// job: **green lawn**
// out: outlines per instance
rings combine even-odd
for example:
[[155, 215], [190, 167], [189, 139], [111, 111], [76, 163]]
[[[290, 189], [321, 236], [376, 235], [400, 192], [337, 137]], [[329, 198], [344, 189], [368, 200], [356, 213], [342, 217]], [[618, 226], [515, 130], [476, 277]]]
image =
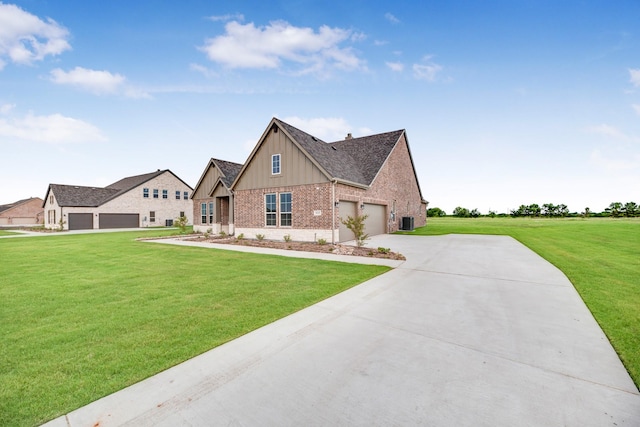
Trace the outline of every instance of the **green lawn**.
[[563, 271], [576, 288], [613, 345], [637, 386], [640, 386], [640, 219], [620, 219], [604, 218], [570, 219], [490, 218], [464, 219], [445, 217], [441, 218], [429, 218], [427, 226], [416, 230], [413, 234], [421, 235], [462, 234], [491, 234], [512, 236], [533, 250]]
[[142, 232], [63, 235], [7, 239], [0, 239], [0, 332], [0, 425], [37, 425], [143, 379], [232, 339], [387, 271], [386, 267], [372, 266], [260, 255], [210, 249], [155, 244], [135, 241], [136, 236], [168, 233], [159, 230]]
[[14, 232], [5, 230], [0, 230], [0, 236], [6, 236], [18, 234]]

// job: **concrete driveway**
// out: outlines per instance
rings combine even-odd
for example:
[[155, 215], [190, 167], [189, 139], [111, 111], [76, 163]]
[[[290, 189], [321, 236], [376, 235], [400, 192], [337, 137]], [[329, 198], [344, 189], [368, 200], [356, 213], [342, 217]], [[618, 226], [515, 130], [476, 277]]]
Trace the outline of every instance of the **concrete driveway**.
[[407, 261], [388, 273], [249, 334], [51, 422], [49, 426], [267, 426], [414, 425], [441, 426], [640, 426], [640, 395], [605, 336], [567, 278], [560, 271], [510, 237], [457, 235], [430, 237], [385, 235], [372, 238], [369, 247], [385, 246], [405, 254]]

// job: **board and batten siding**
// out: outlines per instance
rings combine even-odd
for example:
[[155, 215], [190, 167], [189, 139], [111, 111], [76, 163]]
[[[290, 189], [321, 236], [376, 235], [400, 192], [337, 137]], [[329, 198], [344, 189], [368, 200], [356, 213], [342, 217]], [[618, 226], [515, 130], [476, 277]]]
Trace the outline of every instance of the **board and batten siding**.
[[209, 167], [202, 181], [198, 187], [193, 195], [192, 199], [205, 199], [210, 197], [209, 194], [213, 186], [216, 182], [220, 176], [219, 170], [211, 162]]
[[[330, 181], [321, 171], [287, 136], [282, 130], [275, 127], [270, 130], [235, 186], [233, 190], [244, 190], [323, 183]], [[272, 155], [281, 154], [281, 174], [272, 175], [271, 164]]]

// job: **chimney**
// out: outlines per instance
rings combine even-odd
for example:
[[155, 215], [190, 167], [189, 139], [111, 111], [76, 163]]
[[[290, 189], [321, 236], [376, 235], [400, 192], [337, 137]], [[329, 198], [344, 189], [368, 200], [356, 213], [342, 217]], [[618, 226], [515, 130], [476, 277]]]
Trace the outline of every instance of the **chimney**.
[[352, 133], [348, 133], [346, 137], [345, 136], [345, 140], [350, 140], [354, 137], [352, 137]]

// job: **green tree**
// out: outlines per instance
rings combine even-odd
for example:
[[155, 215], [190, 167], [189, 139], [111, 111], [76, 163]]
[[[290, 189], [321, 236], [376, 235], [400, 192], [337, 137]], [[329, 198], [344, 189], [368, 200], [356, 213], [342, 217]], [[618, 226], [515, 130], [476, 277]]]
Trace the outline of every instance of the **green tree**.
[[477, 208], [474, 208], [474, 209], [470, 211], [469, 215], [473, 218], [478, 218], [481, 214]]
[[638, 211], [638, 205], [634, 202], [628, 202], [623, 206], [624, 214], [627, 217], [633, 217], [637, 215]]
[[557, 214], [557, 206], [552, 203], [546, 203], [542, 205], [542, 214], [545, 216], [549, 217], [556, 216]]
[[621, 202], [612, 202], [605, 210], [609, 215], [615, 218], [619, 217], [621, 212], [623, 208], [623, 206]]
[[427, 216], [430, 217], [441, 217], [446, 216], [446, 212], [443, 210], [437, 207], [433, 207], [435, 208], [429, 208], [427, 211]]
[[569, 210], [566, 204], [561, 204], [556, 207], [557, 209], [558, 215], [565, 217], [569, 214]]
[[365, 245], [365, 240], [369, 239], [369, 235], [365, 233], [365, 221], [368, 217], [368, 215], [358, 215], [355, 217], [348, 216], [346, 220], [341, 220], [342, 224], [344, 224], [354, 234], [358, 248]]
[[527, 209], [528, 209], [528, 215], [535, 217], [539, 217], [541, 213], [541, 209], [539, 205], [534, 203], [534, 204], [529, 205]]
[[453, 214], [454, 216], [459, 217], [465, 218], [470, 216], [470, 213], [468, 209], [459, 206], [454, 209]]
[[183, 215], [174, 220], [174, 226], [178, 227], [180, 230], [181, 235], [186, 233], [186, 228], [188, 223], [188, 219], [187, 217]]

